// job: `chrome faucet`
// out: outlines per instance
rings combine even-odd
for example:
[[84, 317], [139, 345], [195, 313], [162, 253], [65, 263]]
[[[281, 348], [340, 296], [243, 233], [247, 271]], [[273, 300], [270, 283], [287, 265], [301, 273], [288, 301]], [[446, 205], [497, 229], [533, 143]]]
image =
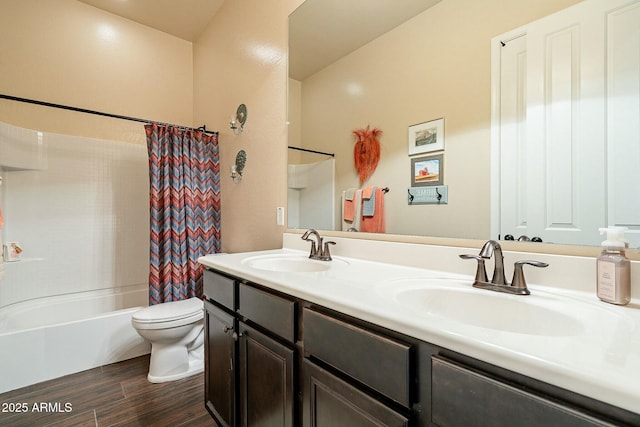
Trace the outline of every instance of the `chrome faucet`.
[[[301, 236], [302, 240], [309, 241], [311, 242], [311, 248], [309, 258], [317, 260], [328, 261], [332, 260], [329, 249], [329, 245], [335, 245], [336, 243], [332, 241], [328, 241], [323, 243], [323, 239], [318, 232], [314, 229], [309, 229]], [[311, 239], [312, 234], [315, 238], [315, 241]]]
[[[476, 274], [473, 287], [507, 293], [521, 295], [529, 295], [530, 293], [527, 287], [523, 271], [523, 267], [525, 264], [537, 267], [548, 267], [547, 263], [529, 260], [518, 261], [515, 263], [513, 279], [511, 285], [505, 280], [504, 261], [501, 245], [496, 241], [490, 240], [483, 245], [479, 255], [462, 254], [458, 256], [463, 259], [475, 259], [478, 263]], [[485, 267], [485, 260], [494, 256], [494, 271], [490, 282], [488, 279]]]

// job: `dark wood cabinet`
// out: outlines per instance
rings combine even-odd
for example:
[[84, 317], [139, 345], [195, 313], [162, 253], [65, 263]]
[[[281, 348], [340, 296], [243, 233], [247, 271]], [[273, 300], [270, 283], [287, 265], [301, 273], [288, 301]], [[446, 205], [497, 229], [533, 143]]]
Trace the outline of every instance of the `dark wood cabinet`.
[[372, 389], [406, 408], [411, 407], [411, 396], [412, 360], [413, 350], [411, 345], [361, 327], [356, 326], [335, 317], [305, 308], [303, 315], [304, 345], [305, 355], [313, 357]]
[[295, 345], [295, 302], [281, 297], [212, 271], [207, 271], [204, 277], [206, 298], [205, 309], [205, 405], [219, 427], [293, 427], [297, 425], [296, 394], [297, 384], [296, 359], [298, 352]]
[[255, 427], [259, 426], [286, 427], [294, 427], [294, 363], [295, 351], [291, 348], [278, 342], [252, 328], [240, 323], [239, 332], [239, 357], [240, 425]]
[[363, 427], [386, 426], [394, 427], [521, 426], [640, 426], [640, 414], [636, 414], [470, 357], [396, 332], [328, 308], [319, 306], [244, 280], [208, 270], [205, 276], [205, 338], [205, 404], [219, 427]]
[[205, 403], [208, 410], [219, 425], [225, 427], [235, 426], [236, 416], [235, 402], [236, 388], [235, 370], [234, 368], [236, 356], [234, 335], [236, 318], [205, 300]]
[[303, 374], [304, 385], [303, 394], [303, 427], [333, 427], [338, 426], [361, 427], [377, 427], [381, 426], [396, 427], [405, 427], [409, 425], [409, 420], [406, 416], [394, 411], [384, 404], [345, 381], [305, 359]]

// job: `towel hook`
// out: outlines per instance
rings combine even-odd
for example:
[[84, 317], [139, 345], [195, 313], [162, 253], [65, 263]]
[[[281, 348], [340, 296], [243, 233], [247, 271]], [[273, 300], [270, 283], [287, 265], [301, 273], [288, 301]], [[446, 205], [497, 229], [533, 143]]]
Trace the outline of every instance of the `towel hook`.
[[410, 189], [407, 189], [408, 195], [408, 201], [410, 205], [413, 202], [414, 198], [415, 197], [411, 194]]

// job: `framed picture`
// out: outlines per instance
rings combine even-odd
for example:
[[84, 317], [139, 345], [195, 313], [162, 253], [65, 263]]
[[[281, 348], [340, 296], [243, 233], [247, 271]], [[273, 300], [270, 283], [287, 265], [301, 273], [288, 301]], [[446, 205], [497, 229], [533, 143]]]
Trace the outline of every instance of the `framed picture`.
[[408, 154], [410, 155], [426, 153], [437, 151], [444, 150], [444, 118], [438, 119], [423, 123], [409, 126], [408, 131]]
[[422, 186], [430, 186], [443, 185], [443, 154], [435, 155], [416, 158], [411, 159], [411, 187]]

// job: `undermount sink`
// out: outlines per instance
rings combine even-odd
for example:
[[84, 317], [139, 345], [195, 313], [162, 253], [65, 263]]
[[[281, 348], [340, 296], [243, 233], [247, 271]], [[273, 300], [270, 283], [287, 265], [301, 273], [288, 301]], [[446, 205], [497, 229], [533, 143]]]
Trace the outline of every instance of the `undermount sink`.
[[342, 267], [349, 265], [346, 261], [335, 259], [328, 261], [324, 261], [309, 259], [307, 256], [294, 254], [290, 255], [284, 254], [279, 254], [275, 255], [266, 255], [251, 257], [245, 259], [241, 262], [248, 267], [260, 270], [279, 272], [305, 273], [308, 272], [320, 272]]
[[607, 322], [614, 327], [627, 325], [618, 315], [594, 305], [542, 292], [527, 296], [503, 294], [491, 291], [473, 288], [470, 283], [449, 279], [404, 279], [380, 288], [379, 292], [418, 315], [457, 323], [466, 326], [527, 335], [550, 336], [571, 336], [581, 334], [587, 326], [595, 322], [601, 325]]

